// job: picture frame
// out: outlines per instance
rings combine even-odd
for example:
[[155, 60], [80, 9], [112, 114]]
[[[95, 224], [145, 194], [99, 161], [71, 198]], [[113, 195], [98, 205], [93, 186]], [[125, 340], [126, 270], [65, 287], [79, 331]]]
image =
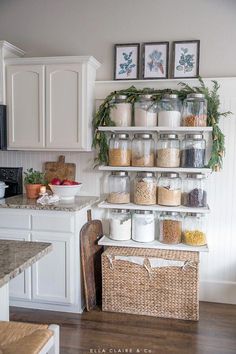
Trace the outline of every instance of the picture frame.
[[199, 76], [199, 71], [200, 49], [200, 40], [184, 40], [182, 41], [177, 41], [173, 42], [173, 52], [172, 75], [173, 78], [195, 78]]
[[140, 44], [138, 43], [127, 43], [123, 44], [115, 44], [114, 47], [114, 80], [137, 80], [139, 76], [139, 66], [140, 48]]
[[169, 55], [169, 42], [163, 41], [165, 42], [149, 42], [143, 43], [142, 48], [142, 78], [146, 80], [153, 79], [168, 79]]

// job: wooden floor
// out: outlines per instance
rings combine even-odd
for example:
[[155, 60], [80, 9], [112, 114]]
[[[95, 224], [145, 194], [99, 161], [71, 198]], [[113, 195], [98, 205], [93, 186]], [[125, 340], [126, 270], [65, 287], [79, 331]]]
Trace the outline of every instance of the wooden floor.
[[61, 325], [61, 354], [91, 354], [110, 353], [115, 354], [119, 353], [178, 354], [236, 354], [236, 306], [230, 305], [207, 303], [200, 303], [200, 322], [193, 322], [176, 320], [160, 319], [151, 317], [121, 314], [115, 314], [98, 311], [88, 312], [81, 315], [35, 310], [30, 310], [15, 308], [11, 308], [11, 320], [41, 323], [55, 323]]

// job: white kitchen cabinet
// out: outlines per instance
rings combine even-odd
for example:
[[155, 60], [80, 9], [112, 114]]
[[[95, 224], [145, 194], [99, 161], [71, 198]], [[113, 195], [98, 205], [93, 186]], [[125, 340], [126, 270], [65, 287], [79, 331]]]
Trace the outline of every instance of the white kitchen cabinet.
[[7, 94], [8, 116], [8, 149], [27, 150], [48, 150], [91, 151], [92, 139], [92, 121], [94, 109], [94, 87], [96, 75], [96, 70], [100, 64], [92, 57], [56, 57], [54, 58], [19, 58], [6, 60]]

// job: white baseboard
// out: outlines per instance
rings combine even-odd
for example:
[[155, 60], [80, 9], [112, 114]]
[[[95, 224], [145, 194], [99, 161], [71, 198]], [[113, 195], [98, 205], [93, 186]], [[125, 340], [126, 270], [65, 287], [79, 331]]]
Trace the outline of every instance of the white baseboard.
[[232, 304], [236, 304], [236, 282], [224, 281], [204, 281], [204, 280], [200, 282], [200, 301], [214, 302], [221, 303]]

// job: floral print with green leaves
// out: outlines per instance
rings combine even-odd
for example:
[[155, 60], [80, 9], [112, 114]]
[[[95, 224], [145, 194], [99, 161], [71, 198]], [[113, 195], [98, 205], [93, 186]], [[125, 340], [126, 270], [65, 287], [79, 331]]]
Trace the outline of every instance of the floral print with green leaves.
[[133, 62], [132, 56], [133, 52], [131, 50], [129, 53], [125, 53], [125, 52], [122, 53], [124, 61], [124, 62], [119, 65], [120, 67], [119, 74], [126, 74], [127, 77], [131, 74], [133, 69], [134, 69], [136, 65]]
[[179, 61], [179, 65], [176, 66], [176, 70], [181, 71], [185, 72], [184, 73], [193, 71], [194, 65], [194, 54], [189, 54], [188, 52], [188, 48], [181, 48], [181, 53], [182, 51]]

